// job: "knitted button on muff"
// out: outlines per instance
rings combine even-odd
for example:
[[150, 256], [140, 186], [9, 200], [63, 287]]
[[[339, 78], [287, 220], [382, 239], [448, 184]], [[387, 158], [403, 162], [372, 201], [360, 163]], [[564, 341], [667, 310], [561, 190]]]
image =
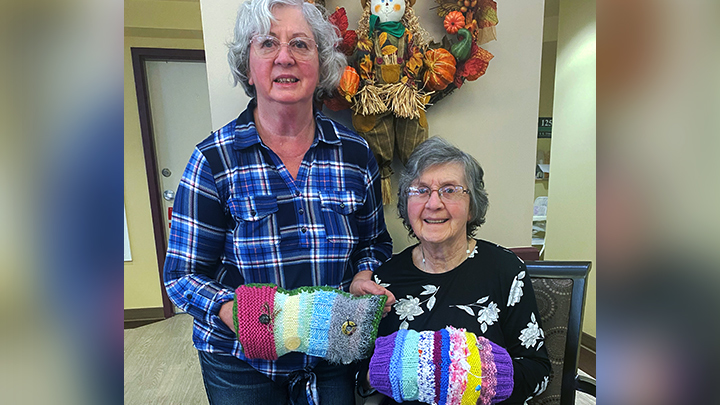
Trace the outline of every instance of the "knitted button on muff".
[[429, 404], [447, 405], [474, 404], [489, 405], [505, 400], [511, 395], [513, 387], [513, 374], [512, 361], [506, 350], [483, 337], [479, 337], [463, 329], [457, 329], [449, 326], [439, 331], [426, 331], [400, 330], [390, 335], [377, 338], [369, 369], [369, 382], [377, 391], [392, 398], [397, 402], [417, 400]]
[[247, 358], [272, 360], [293, 351], [324, 358], [334, 364], [346, 364], [368, 357], [372, 349], [377, 333], [377, 329], [387, 297], [371, 295], [356, 297], [341, 290], [328, 287], [303, 287], [288, 291], [271, 284], [249, 284], [240, 286], [235, 290], [234, 321], [235, 332]]

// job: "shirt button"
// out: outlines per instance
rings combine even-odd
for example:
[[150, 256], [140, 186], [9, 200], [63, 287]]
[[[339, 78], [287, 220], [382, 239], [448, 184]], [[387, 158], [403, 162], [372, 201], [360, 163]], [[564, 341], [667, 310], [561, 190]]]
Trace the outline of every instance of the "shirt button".
[[303, 215], [304, 213], [304, 211], [301, 207], [298, 212], [299, 212], [300, 215]]
[[296, 196], [300, 196], [301, 195], [300, 191], [296, 191], [295, 194]]
[[339, 208], [344, 208], [345, 206], [345, 204], [341, 202], [339, 206], [341, 207]]
[[301, 229], [302, 234], [303, 233], [306, 233], [307, 232], [307, 228], [303, 226]]
[[186, 295], [186, 299], [189, 300], [193, 299], [192, 298], [192, 293], [187, 293]]
[[257, 215], [256, 214], [256, 211], [254, 210], [253, 210], [249, 213], [253, 216]]

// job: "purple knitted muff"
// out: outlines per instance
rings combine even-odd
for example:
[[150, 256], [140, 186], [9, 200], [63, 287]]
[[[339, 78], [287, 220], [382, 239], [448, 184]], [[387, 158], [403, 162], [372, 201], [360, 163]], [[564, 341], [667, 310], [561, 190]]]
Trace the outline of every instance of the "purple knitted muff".
[[485, 341], [491, 345], [496, 370], [495, 381], [496, 379], [495, 394], [490, 403], [494, 404], [506, 400], [511, 394], [513, 390], [513, 367], [512, 360], [507, 350], [491, 341]]
[[375, 348], [369, 366], [369, 383], [379, 392], [387, 396], [393, 397], [392, 386], [389, 377], [390, 373], [389, 370], [391, 359], [394, 349], [397, 332], [395, 332], [390, 335], [382, 337], [378, 337], [375, 342]]

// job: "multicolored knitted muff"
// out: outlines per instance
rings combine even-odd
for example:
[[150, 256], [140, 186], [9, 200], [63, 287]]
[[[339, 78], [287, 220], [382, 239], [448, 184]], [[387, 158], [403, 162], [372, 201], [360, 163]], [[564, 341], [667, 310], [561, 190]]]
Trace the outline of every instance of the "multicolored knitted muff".
[[390, 335], [378, 338], [375, 343], [375, 350], [370, 362], [369, 373], [369, 382], [378, 391], [393, 398], [396, 402], [415, 401], [438, 405], [479, 404], [486, 405], [498, 403], [508, 398], [513, 391], [513, 371], [512, 360], [506, 350], [485, 338], [466, 331], [449, 326], [439, 331], [428, 331], [400, 330]]
[[289, 291], [272, 284], [246, 284], [236, 288], [233, 308], [234, 316], [234, 329], [246, 357], [273, 360], [289, 352], [301, 352], [312, 356], [321, 357], [335, 364], [346, 364], [368, 357], [377, 336], [377, 330], [387, 296], [368, 295], [357, 297], [335, 288], [325, 287], [303, 287]]

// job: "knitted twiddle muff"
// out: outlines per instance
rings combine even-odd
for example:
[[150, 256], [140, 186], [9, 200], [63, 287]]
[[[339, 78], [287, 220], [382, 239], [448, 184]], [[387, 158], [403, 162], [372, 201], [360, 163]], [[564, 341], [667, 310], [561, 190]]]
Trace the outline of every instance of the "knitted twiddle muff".
[[427, 331], [401, 330], [377, 339], [369, 368], [369, 382], [379, 392], [393, 398], [396, 402], [413, 401], [442, 405], [489, 405], [503, 401], [509, 397], [513, 388], [513, 371], [512, 360], [507, 351], [484, 337], [479, 337], [465, 330], [449, 326], [439, 331]]
[[272, 284], [246, 284], [238, 287], [235, 291], [233, 310], [234, 330], [246, 357], [252, 359], [276, 360], [281, 356], [290, 352], [300, 352], [325, 359], [334, 364], [347, 364], [367, 357], [371, 354], [387, 295], [368, 295], [357, 297], [338, 289], [327, 287], [303, 287], [289, 291]]

